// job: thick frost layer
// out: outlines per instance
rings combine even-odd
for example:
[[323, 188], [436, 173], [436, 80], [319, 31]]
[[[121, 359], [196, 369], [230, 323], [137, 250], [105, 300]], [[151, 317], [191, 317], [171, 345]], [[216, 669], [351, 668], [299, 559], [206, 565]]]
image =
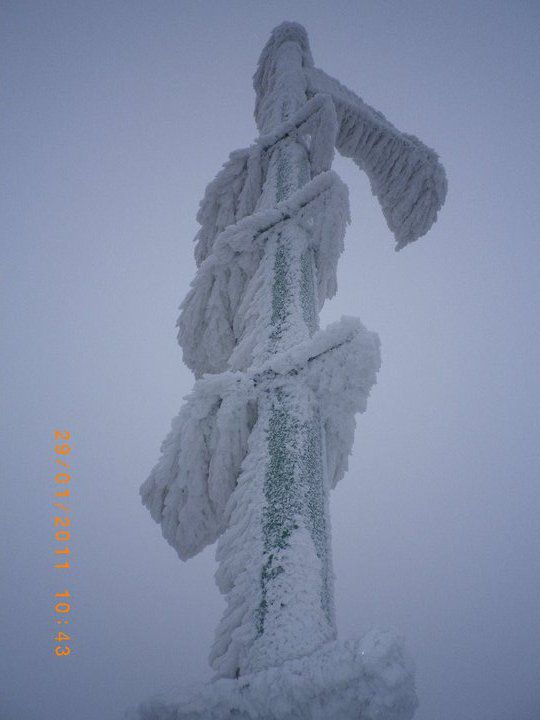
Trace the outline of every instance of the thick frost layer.
[[197, 221], [202, 225], [195, 238], [195, 258], [198, 266], [206, 258], [211, 251], [215, 237], [224, 229], [246, 215], [252, 212], [261, 190], [262, 182], [257, 168], [250, 166], [251, 171], [248, 183], [248, 166], [250, 154], [250, 149], [242, 149], [233, 152], [216, 177], [207, 187], [197, 215]]
[[354, 443], [355, 413], [362, 413], [366, 411], [368, 397], [372, 387], [376, 382], [376, 375], [380, 367], [380, 341], [376, 334], [366, 330], [357, 318], [346, 317], [318, 332], [307, 342], [301, 343], [291, 350], [275, 356], [269, 360], [266, 366], [279, 373], [298, 373], [313, 391], [320, 404], [322, 418], [326, 434], [326, 454], [329, 486], [333, 489], [348, 469], [348, 459]]
[[[276, 355], [261, 366], [252, 368], [249, 373], [231, 372], [206, 376], [198, 381], [179, 414], [173, 421], [171, 431], [163, 443], [161, 458], [140, 490], [142, 498], [155, 520], [161, 524], [164, 536], [184, 561], [216, 540], [228, 523], [234, 526], [241, 544], [246, 540], [240, 536], [249, 519], [246, 515], [234, 519], [225, 508], [239, 478], [241, 466], [248, 449], [248, 439], [255, 423], [257, 400], [265, 386], [275, 385], [280, 375], [287, 382], [291, 377], [302, 386], [309, 388], [319, 406], [326, 435], [328, 479], [331, 488], [344, 475], [354, 439], [355, 413], [365, 411], [368, 396], [380, 365], [379, 341], [377, 335], [367, 331], [356, 318], [343, 318], [290, 350]], [[251, 453], [257, 457], [264, 451], [264, 438], [254, 438], [250, 440]], [[243, 467], [244, 474], [251, 472], [248, 467]]]
[[252, 150], [252, 154], [262, 156], [263, 152], [270, 149], [287, 136], [304, 140], [309, 136], [309, 160], [312, 176], [329, 169], [333, 160], [335, 143], [338, 129], [336, 111], [332, 100], [329, 95], [321, 94], [316, 94], [295, 113], [268, 133], [260, 136]]
[[309, 159], [313, 176], [330, 169], [333, 158], [337, 129], [337, 119], [333, 102], [328, 95], [317, 94], [307, 102], [293, 117], [277, 126], [269, 133], [260, 136], [251, 148], [235, 150], [216, 177], [207, 187], [197, 215], [197, 221], [202, 225], [195, 238], [195, 256], [198, 266], [211, 252], [215, 238], [226, 228], [253, 212], [261, 194], [264, 174], [268, 164], [268, 152], [280, 140], [287, 136], [298, 138], [309, 137]]
[[[343, 246], [344, 227], [348, 217], [344, 190], [340, 189], [322, 204], [314, 202], [313, 191], [330, 167], [335, 146], [367, 172], [399, 249], [428, 232], [446, 196], [446, 177], [435, 153], [413, 136], [399, 132], [386, 118], [337, 81], [314, 67], [305, 30], [295, 23], [285, 23], [275, 29], [262, 54], [254, 81], [257, 97], [256, 117], [264, 133], [251, 148], [234, 152], [214, 181], [207, 188], [197, 217], [202, 226], [196, 237], [196, 258], [200, 269], [181, 308], [178, 337], [186, 364], [199, 376], [206, 372], [222, 372], [241, 338], [243, 322], [241, 302], [259, 267], [269, 229], [278, 230], [280, 222], [292, 217], [317, 230], [320, 240], [315, 239], [319, 304], [336, 291], [336, 263]], [[254, 212], [260, 200], [271, 154], [284, 137], [308, 140], [311, 181], [291, 199], [266, 210]], [[282, 44], [293, 40], [301, 50], [306, 92], [313, 97], [287, 119], [276, 124], [272, 113], [276, 102], [276, 51]]]
[[313, 654], [261, 672], [235, 679], [219, 679], [173, 702], [160, 700], [150, 701], [128, 716], [130, 720], [266, 720], [411, 720], [417, 705], [412, 664], [404, 652], [400, 639], [390, 632], [371, 631], [362, 641], [329, 643]]
[[373, 193], [378, 198], [389, 227], [397, 240], [397, 251], [428, 232], [445, 200], [447, 189], [447, 183], [444, 169], [438, 160], [437, 154], [414, 136], [401, 133], [379, 112], [373, 109], [351, 91], [319, 69], [309, 67], [306, 71], [309, 91], [313, 94], [327, 93], [332, 97], [337, 111], [339, 130], [336, 145], [341, 154], [352, 159], [369, 177]]
[[[275, 88], [281, 78], [277, 70], [278, 52], [281, 46], [288, 43], [294, 43], [296, 51], [300, 53], [301, 64], [304, 68], [313, 66], [313, 60], [306, 31], [300, 24], [292, 22], [285, 22], [274, 29], [259, 58], [257, 70], [253, 78], [253, 83], [256, 94], [255, 117], [258, 127], [264, 131], [267, 126], [274, 124], [274, 111], [280, 111], [280, 103], [283, 99], [282, 92], [277, 98], [275, 93], [283, 88]], [[305, 91], [305, 78], [296, 76], [288, 78], [289, 88], [292, 97]]]
[[206, 546], [213, 543], [224, 528], [224, 507], [235, 485], [246, 452], [249, 435], [254, 422], [256, 410], [249, 401], [249, 381], [239, 373], [225, 373], [198, 382], [177, 417], [173, 420], [171, 430], [162, 445], [161, 458], [141, 488], [142, 499], [155, 521], [161, 524], [164, 537], [175, 548], [181, 559], [185, 560], [196, 554]]
[[[211, 254], [202, 262], [190, 291], [181, 306], [182, 311], [178, 321], [180, 342], [185, 363], [199, 376], [207, 372], [215, 373], [224, 371], [231, 355], [245, 331], [245, 314], [242, 309], [249, 308], [251, 326], [256, 322], [252, 312], [259, 313], [251, 302], [242, 304], [251, 281], [255, 278], [251, 292], [252, 296], [258, 284], [256, 276], [270, 234], [278, 232], [282, 223], [292, 220], [309, 235], [309, 242], [314, 252], [319, 306], [337, 291], [336, 275], [338, 258], [342, 251], [346, 225], [349, 221], [348, 196], [347, 188], [332, 170], [322, 172], [288, 198], [273, 207], [261, 210], [229, 226], [214, 239]], [[260, 304], [266, 303], [266, 297], [262, 297]]]
[[[263, 399], [270, 388], [282, 388], [298, 421], [303, 424], [313, 417], [319, 418], [325, 437], [325, 475], [331, 488], [344, 475], [354, 439], [355, 413], [364, 411], [380, 362], [378, 336], [367, 331], [356, 318], [344, 318], [291, 349], [277, 354], [249, 372], [254, 394]], [[257, 629], [254, 617], [261, 602], [260, 568], [264, 561], [263, 543], [261, 531], [264, 502], [265, 458], [268, 425], [271, 412], [266, 402], [259, 400], [259, 421], [250, 438], [249, 451], [237, 484], [225, 509], [227, 529], [219, 541], [216, 557], [219, 563], [216, 580], [221, 591], [227, 598], [227, 609], [216, 632], [216, 640], [210, 657], [213, 668], [221, 675], [233, 676], [237, 667], [244, 673], [246, 657], [250, 668], [264, 666], [257, 647]], [[288, 629], [284, 644], [294, 647], [299, 656], [330, 639], [331, 627], [327, 627], [323, 615], [317, 625], [322, 637], [304, 627], [302, 611], [288, 623], [287, 615], [303, 608], [305, 618], [312, 618], [320, 609], [314, 601], [319, 597], [314, 590], [320, 584], [323, 555], [318, 560], [308, 533], [298, 531], [280, 561], [281, 566], [295, 567], [295, 571], [280, 576], [289, 586], [280, 588], [287, 601], [279, 610], [279, 624]], [[275, 627], [273, 653], [279, 653], [277, 645], [283, 635]], [[290, 635], [295, 632], [299, 634], [292, 644]], [[328, 487], [325, 483], [321, 489], [327, 495]], [[302, 487], [302, 478], [298, 478], [297, 485]], [[315, 478], [309, 477], [308, 488]], [[300, 517], [295, 521], [303, 526]]]

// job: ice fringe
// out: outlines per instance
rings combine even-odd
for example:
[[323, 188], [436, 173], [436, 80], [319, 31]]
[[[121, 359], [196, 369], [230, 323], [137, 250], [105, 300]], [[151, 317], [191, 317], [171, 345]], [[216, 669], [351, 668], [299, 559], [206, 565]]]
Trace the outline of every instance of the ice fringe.
[[413, 680], [414, 669], [411, 660], [404, 652], [400, 638], [390, 631], [371, 631], [361, 641], [331, 642], [309, 656], [288, 661], [282, 665], [236, 679], [220, 679], [187, 694], [177, 701], [155, 699], [145, 703], [126, 716], [126, 720], [411, 720], [417, 704]]

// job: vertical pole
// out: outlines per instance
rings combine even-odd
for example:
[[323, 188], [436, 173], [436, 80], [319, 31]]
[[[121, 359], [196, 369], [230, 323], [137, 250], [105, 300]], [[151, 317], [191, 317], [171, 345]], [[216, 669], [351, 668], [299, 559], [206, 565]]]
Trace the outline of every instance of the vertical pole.
[[[256, 610], [257, 636], [248, 654], [246, 670], [253, 671], [280, 664], [287, 659], [308, 654], [335, 637], [329, 540], [328, 494], [324, 452], [324, 438], [317, 399], [299, 378], [289, 377], [269, 384], [259, 398], [259, 417], [263, 422], [266, 444], [266, 466], [264, 471], [263, 548], [260, 603]], [[287, 349], [310, 337], [319, 326], [313, 251], [309, 248], [307, 232], [290, 219], [268, 238], [264, 259], [271, 281], [271, 313], [260, 333], [268, 332], [268, 342], [260, 361]], [[298, 42], [286, 39], [276, 51], [272, 80], [264, 102], [272, 102], [265, 114], [264, 132], [268, 132], [287, 119], [306, 102], [305, 81], [302, 66], [302, 51]], [[287, 136], [273, 147], [259, 207], [272, 206], [286, 199], [311, 179], [308, 151], [303, 142]]]

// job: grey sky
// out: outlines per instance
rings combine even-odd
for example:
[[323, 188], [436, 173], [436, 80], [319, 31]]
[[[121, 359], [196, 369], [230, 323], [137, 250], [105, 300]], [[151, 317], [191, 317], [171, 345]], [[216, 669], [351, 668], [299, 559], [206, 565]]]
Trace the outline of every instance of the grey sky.
[[[383, 365], [366, 414], [359, 419], [351, 470], [331, 498], [339, 636], [357, 637], [373, 625], [394, 627], [404, 635], [416, 663], [420, 705], [416, 720], [537, 720], [540, 714], [540, 507], [538, 426], [540, 346], [537, 317], [539, 300], [538, 99], [540, 5], [522, 1], [255, 2], [251, 1], [2, 1], [2, 126], [4, 282], [2, 475], [4, 479], [2, 637], [2, 719], [19, 720], [112, 720], [153, 692], [210, 676], [206, 659], [223, 603], [213, 580], [213, 549], [182, 565], [140, 503], [137, 489], [158, 457], [159, 446], [192, 381], [175, 340], [176, 309], [193, 276], [192, 242], [199, 199], [229, 153], [256, 138], [251, 80], [259, 53], [272, 27], [287, 18], [307, 27], [316, 64], [340, 79], [403, 130], [417, 135], [440, 154], [449, 178], [448, 200], [430, 234], [398, 254], [367, 180], [355, 166], [339, 157], [334, 166], [350, 189], [352, 220], [339, 270], [339, 295], [323, 309], [323, 324], [344, 314], [356, 315], [382, 338]], [[53, 428], [69, 428], [74, 438], [73, 556], [76, 569], [63, 579], [53, 569]], [[67, 588], [73, 596], [74, 655], [66, 659], [53, 656], [53, 594]]]

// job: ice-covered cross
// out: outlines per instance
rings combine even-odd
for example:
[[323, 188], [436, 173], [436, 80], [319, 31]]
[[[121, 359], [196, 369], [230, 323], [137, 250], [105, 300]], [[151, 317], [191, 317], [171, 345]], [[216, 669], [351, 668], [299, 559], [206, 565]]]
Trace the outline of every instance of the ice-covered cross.
[[[249, 148], [235, 151], [207, 189], [197, 217], [201, 227], [196, 238], [197, 275], [180, 311], [179, 336], [185, 362], [199, 378], [162, 446], [162, 456], [141, 489], [142, 499], [170, 543], [184, 561], [218, 540], [216, 580], [228, 603], [210, 657], [217, 679], [188, 710], [178, 709], [178, 718], [230, 718], [272, 718], [409, 718], [414, 710], [415, 698], [411, 671], [395, 639], [387, 634], [369, 636], [360, 642], [340, 644], [336, 639], [328, 507], [329, 491], [345, 473], [353, 441], [356, 412], [363, 412], [380, 363], [378, 338], [354, 318], [345, 318], [320, 331], [318, 317], [322, 303], [336, 292], [336, 269], [349, 216], [347, 189], [331, 168], [335, 147], [367, 173], [399, 249], [428, 232], [446, 195], [446, 178], [435, 153], [414, 137], [403, 133], [336, 80], [314, 67], [305, 29], [293, 22], [275, 28], [261, 55], [254, 81], [259, 139]], [[375, 714], [381, 702], [388, 714]]]

